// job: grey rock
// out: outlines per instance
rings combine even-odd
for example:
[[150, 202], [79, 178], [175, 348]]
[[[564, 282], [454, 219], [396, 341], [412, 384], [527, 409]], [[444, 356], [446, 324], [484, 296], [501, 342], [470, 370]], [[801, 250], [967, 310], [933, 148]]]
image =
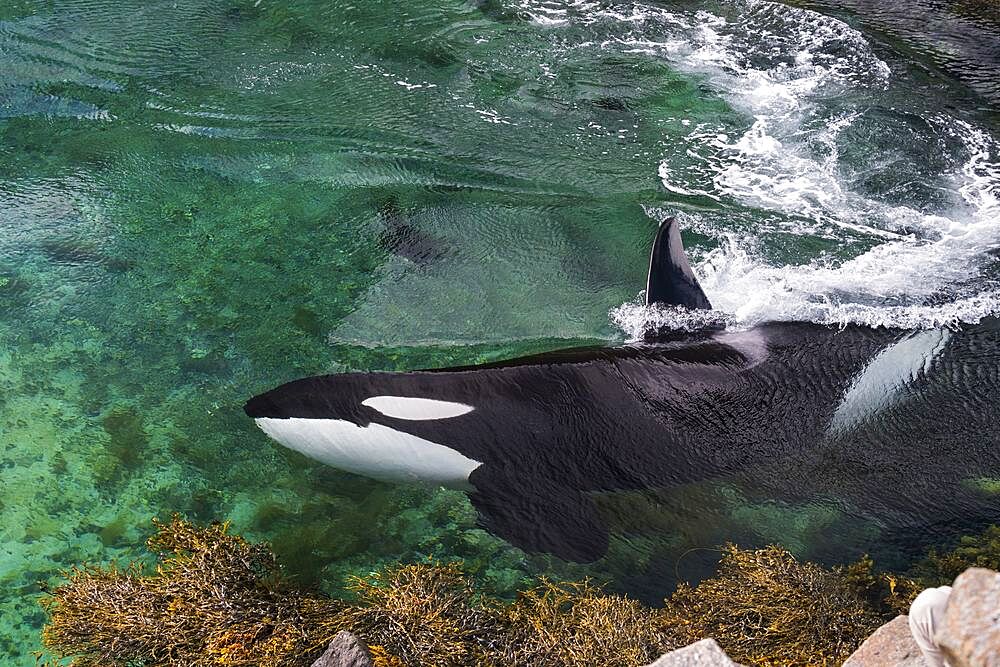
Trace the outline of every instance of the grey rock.
[[350, 632], [342, 631], [335, 636], [322, 656], [313, 663], [311, 667], [374, 667], [373, 659], [366, 645]]
[[738, 667], [737, 663], [734, 663], [714, 640], [709, 638], [701, 640], [688, 646], [663, 655], [648, 667]]
[[911, 633], [906, 615], [900, 615], [888, 623], [880, 627], [848, 658], [843, 667], [926, 667], [927, 664]]
[[951, 667], [1000, 667], [1000, 574], [984, 568], [969, 568], [955, 580], [941, 627], [935, 634], [935, 639]]

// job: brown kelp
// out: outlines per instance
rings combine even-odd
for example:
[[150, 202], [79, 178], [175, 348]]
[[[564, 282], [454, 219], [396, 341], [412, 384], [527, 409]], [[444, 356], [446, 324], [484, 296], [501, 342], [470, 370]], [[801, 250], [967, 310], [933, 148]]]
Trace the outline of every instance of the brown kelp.
[[879, 625], [905, 609], [919, 589], [969, 565], [993, 561], [999, 528], [963, 542], [954, 552], [933, 553], [907, 576], [877, 572], [869, 558], [833, 570], [798, 560], [787, 550], [774, 546], [752, 551], [726, 544], [717, 574], [694, 587], [683, 583], [659, 610], [623, 596], [609, 594], [592, 582], [554, 582], [543, 579], [510, 602], [482, 593], [459, 563], [424, 563], [393, 566], [349, 581], [342, 600], [297, 586], [282, 570], [270, 549], [229, 533], [227, 523], [200, 527], [176, 517], [156, 524], [156, 532], [146, 544], [161, 559], [153, 570], [135, 562], [125, 567], [82, 566], [65, 573], [66, 581], [42, 598], [50, 619], [42, 637], [53, 656], [73, 657], [73, 667], [175, 667], [232, 666], [289, 667], [308, 666], [337, 632], [349, 629], [369, 645], [379, 667], [423, 666], [462, 667], [471, 665], [556, 667], [599, 664], [615, 667], [645, 665], [663, 652], [711, 636], [737, 661], [750, 665], [833, 665], [843, 660]]
[[199, 527], [175, 517], [169, 522], [156, 523], [157, 531], [147, 542], [148, 549], [159, 554], [162, 560], [151, 574], [135, 563], [123, 568], [83, 566], [68, 572], [68, 581], [42, 600], [52, 619], [43, 632], [43, 641], [58, 654], [75, 656], [73, 667], [107, 667], [119, 665], [161, 665], [198, 667], [210, 665], [298, 665], [297, 657], [320, 649], [319, 639], [340, 630], [342, 604], [335, 600], [309, 596], [289, 585], [270, 550], [229, 533], [225, 523]]
[[584, 665], [594, 658], [611, 667], [642, 663], [678, 645], [656, 612], [622, 596], [608, 595], [594, 585], [542, 583], [511, 604], [477, 593], [470, 578], [456, 563], [400, 565], [348, 582], [349, 603], [297, 588], [282, 573], [270, 549], [229, 533], [225, 523], [199, 527], [175, 517], [170, 522], [156, 522], [157, 532], [146, 544], [161, 560], [152, 573], [135, 563], [125, 567], [78, 567], [66, 573], [67, 580], [41, 601], [51, 617], [42, 639], [53, 654], [74, 657], [74, 667], [251, 665], [269, 667], [308, 665], [338, 631], [348, 628], [368, 643], [380, 665], [466, 666], [471, 665]]
[[520, 593], [517, 599], [506, 611], [512, 632], [505, 658], [499, 664], [582, 665], [599, 664], [620, 667], [646, 664], [667, 650], [681, 645], [678, 634], [665, 622], [659, 610], [652, 609], [625, 597], [606, 594], [591, 582], [554, 582], [542, 580], [536, 587]]
[[687, 643], [711, 636], [735, 659], [758, 665], [790, 665], [839, 664], [884, 621], [843, 574], [811, 563], [800, 563], [788, 551], [775, 546], [753, 551], [726, 545], [717, 576], [701, 582], [696, 588], [683, 583], [669, 600], [664, 613], [686, 636]]
[[400, 664], [467, 665], [489, 664], [490, 647], [501, 642], [507, 633], [497, 608], [484, 599], [478, 599], [469, 580], [455, 563], [441, 565], [425, 564], [401, 566], [373, 574], [366, 578], [353, 578], [348, 586], [358, 600], [348, 613], [346, 626], [376, 648], [376, 654], [391, 664], [397, 660]]

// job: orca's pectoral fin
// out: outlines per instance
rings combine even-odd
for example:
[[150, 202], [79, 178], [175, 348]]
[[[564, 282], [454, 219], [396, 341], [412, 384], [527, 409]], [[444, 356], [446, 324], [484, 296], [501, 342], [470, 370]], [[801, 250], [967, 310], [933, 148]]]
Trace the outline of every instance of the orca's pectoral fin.
[[583, 563], [594, 562], [606, 554], [609, 543], [609, 532], [590, 498], [582, 492], [558, 485], [541, 478], [516, 476], [499, 466], [485, 465], [475, 470], [469, 478], [476, 489], [468, 495], [479, 513], [481, 526], [495, 535], [528, 552], [550, 553], [564, 560]]
[[674, 217], [668, 217], [661, 223], [652, 247], [646, 292], [646, 305], [658, 304], [682, 306], [692, 309], [712, 309], [711, 305], [695, 276], [685, 253], [677, 222]]
[[378, 237], [379, 243], [385, 250], [395, 255], [409, 260], [418, 265], [426, 265], [443, 257], [446, 253], [444, 246], [436, 239], [420, 230], [411, 223], [407, 214], [395, 197], [391, 196], [377, 202], [377, 214], [385, 227]]

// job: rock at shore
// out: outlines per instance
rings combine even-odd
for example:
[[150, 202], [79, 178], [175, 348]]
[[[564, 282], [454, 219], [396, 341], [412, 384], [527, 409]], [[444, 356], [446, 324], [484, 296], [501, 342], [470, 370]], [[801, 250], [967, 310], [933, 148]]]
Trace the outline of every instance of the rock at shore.
[[699, 641], [684, 648], [673, 651], [662, 656], [648, 667], [740, 667], [734, 663], [714, 640], [709, 638]]
[[365, 644], [350, 632], [341, 631], [333, 638], [324, 654], [313, 663], [312, 667], [374, 667], [373, 659]]
[[[981, 568], [970, 568], [955, 580], [941, 624], [936, 633], [935, 639], [950, 667], [1000, 667], [1000, 573]], [[880, 628], [844, 663], [844, 667], [926, 667], [927, 664], [911, 634], [906, 616], [900, 616]]]
[[970, 568], [955, 580], [942, 626], [936, 633], [935, 638], [951, 667], [1000, 667], [1000, 574], [991, 570], [980, 568]]
[[843, 667], [926, 667], [926, 662], [910, 631], [907, 615], [900, 615], [877, 630], [848, 658]]

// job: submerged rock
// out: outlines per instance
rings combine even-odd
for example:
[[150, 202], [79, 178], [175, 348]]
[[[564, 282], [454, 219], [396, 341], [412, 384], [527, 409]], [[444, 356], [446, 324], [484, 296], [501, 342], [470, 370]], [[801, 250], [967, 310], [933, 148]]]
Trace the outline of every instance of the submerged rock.
[[984, 568], [970, 568], [955, 580], [942, 626], [936, 633], [935, 638], [951, 667], [1000, 667], [1000, 574]]
[[335, 636], [322, 656], [313, 663], [311, 667], [374, 667], [373, 659], [366, 645], [350, 632], [342, 631]]
[[701, 640], [681, 649], [665, 654], [647, 667], [734, 667], [738, 664], [731, 660], [714, 639], [709, 638]]
[[926, 667], [927, 665], [919, 648], [912, 636], [906, 615], [900, 615], [877, 630], [848, 658], [843, 667]]

